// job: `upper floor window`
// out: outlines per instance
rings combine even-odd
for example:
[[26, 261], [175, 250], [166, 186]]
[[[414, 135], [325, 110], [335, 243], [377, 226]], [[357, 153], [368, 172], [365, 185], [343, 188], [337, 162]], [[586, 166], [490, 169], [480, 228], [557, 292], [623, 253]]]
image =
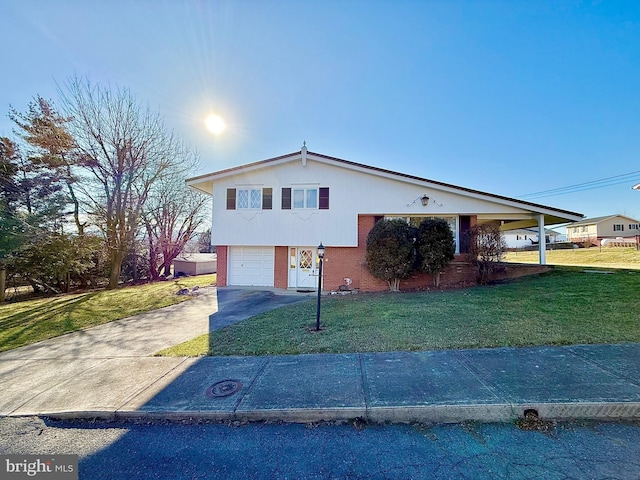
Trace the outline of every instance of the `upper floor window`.
[[613, 231], [624, 231], [624, 225], [622, 224], [613, 224]]
[[226, 206], [227, 210], [246, 209], [272, 209], [272, 188], [229, 188], [227, 191]]
[[282, 209], [329, 209], [329, 187], [292, 188], [286, 187], [282, 189]]
[[640, 229], [640, 225], [636, 223], [634, 224], [628, 224], [629, 230], [636, 230]]
[[237, 204], [237, 209], [261, 209], [261, 204], [262, 194], [261, 189], [237, 189], [237, 196], [238, 199]]
[[316, 188], [311, 188], [307, 189], [293, 189], [293, 209], [301, 209], [305, 208], [310, 209], [316, 209], [318, 204], [317, 199], [317, 193], [318, 193]]

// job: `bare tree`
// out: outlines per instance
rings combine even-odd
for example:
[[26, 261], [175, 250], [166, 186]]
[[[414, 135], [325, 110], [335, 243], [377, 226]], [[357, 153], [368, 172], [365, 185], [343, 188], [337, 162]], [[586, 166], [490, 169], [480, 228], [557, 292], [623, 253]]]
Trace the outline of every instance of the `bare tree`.
[[506, 250], [506, 243], [499, 225], [495, 224], [487, 223], [475, 226], [467, 233], [470, 239], [469, 244], [469, 251], [467, 255], [470, 263], [478, 267], [478, 282], [481, 284], [486, 284], [497, 269], [501, 261]]
[[156, 279], [163, 275], [169, 275], [172, 262], [183, 250], [186, 244], [195, 237], [197, 229], [203, 224], [208, 198], [204, 195], [186, 187], [183, 175], [167, 175], [155, 184], [144, 211], [144, 218], [149, 247], [150, 274], [152, 279]]
[[74, 139], [81, 154], [78, 164], [83, 170], [82, 192], [88, 204], [89, 211], [103, 231], [109, 255], [110, 274], [108, 288], [115, 288], [118, 284], [123, 261], [142, 225], [143, 209], [153, 185], [170, 172], [180, 171], [185, 168], [184, 160], [188, 153], [180, 140], [167, 131], [159, 115], [140, 105], [129, 90], [118, 88], [114, 91], [75, 77], [68, 81], [65, 89], [60, 91], [65, 114], [73, 119], [69, 125], [69, 130]]

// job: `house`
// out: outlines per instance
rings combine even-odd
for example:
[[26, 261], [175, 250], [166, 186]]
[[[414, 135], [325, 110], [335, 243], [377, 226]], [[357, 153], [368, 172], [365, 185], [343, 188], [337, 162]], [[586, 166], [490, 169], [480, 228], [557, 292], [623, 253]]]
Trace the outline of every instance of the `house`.
[[[521, 248], [531, 246], [538, 243], [539, 231], [534, 228], [521, 228], [523, 229], [510, 230], [504, 232], [504, 238], [507, 248]], [[545, 237], [546, 243], [554, 243], [558, 241], [559, 232], [549, 229], [545, 229]]]
[[217, 269], [217, 258], [216, 254], [198, 253], [185, 253], [173, 260], [173, 266], [174, 276], [186, 275], [190, 276], [215, 273]]
[[[323, 283], [324, 290], [332, 290], [346, 284], [364, 291], [386, 290], [387, 284], [369, 275], [365, 264], [366, 238], [374, 223], [382, 218], [399, 217], [415, 222], [430, 217], [445, 218], [449, 223], [455, 236], [457, 260], [444, 273], [443, 284], [457, 284], [469, 278], [469, 266], [463, 261], [465, 232], [478, 223], [497, 222], [503, 230], [536, 227], [544, 231], [545, 226], [576, 221], [584, 217], [580, 214], [470, 189], [311, 152], [304, 145], [300, 151], [203, 175], [186, 180], [189, 186], [213, 196], [211, 243], [217, 247], [217, 282], [219, 286], [234, 285], [273, 286], [279, 288], [302, 289], [315, 288], [318, 282], [317, 246], [321, 243], [326, 247]], [[430, 285], [427, 278], [415, 278], [403, 288]], [[545, 263], [545, 242], [541, 242], [541, 263]]]
[[567, 233], [568, 241], [576, 243], [589, 243], [593, 245], [600, 245], [603, 239], [632, 238], [635, 240], [636, 235], [640, 235], [640, 221], [623, 215], [616, 214], [607, 216], [598, 217], [587, 219], [574, 223], [567, 227]]

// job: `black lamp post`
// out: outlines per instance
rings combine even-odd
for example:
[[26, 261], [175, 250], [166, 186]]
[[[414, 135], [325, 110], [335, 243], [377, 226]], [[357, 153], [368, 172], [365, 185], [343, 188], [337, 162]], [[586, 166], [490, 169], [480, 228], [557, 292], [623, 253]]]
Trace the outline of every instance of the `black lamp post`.
[[320, 324], [321, 302], [322, 275], [323, 260], [324, 256], [324, 247], [321, 242], [318, 248], [319, 267], [318, 280], [318, 288], [317, 307], [316, 326], [315, 330], [318, 331], [320, 330]]

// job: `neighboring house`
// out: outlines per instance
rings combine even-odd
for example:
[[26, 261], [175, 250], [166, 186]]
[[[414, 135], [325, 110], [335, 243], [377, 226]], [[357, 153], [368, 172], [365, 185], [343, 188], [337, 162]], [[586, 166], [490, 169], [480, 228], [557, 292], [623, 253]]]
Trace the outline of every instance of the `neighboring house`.
[[590, 242], [590, 243], [598, 246], [603, 239], [629, 238], [635, 238], [635, 236], [640, 234], [640, 221], [626, 216], [616, 214], [607, 216], [598, 217], [587, 219], [574, 223], [567, 227], [567, 235], [568, 241], [578, 243]]
[[205, 274], [215, 273], [217, 269], [217, 258], [216, 254], [202, 253], [185, 253], [173, 260], [173, 266], [174, 276], [187, 275], [191, 276]]
[[[539, 231], [534, 228], [527, 228], [523, 229], [504, 231], [504, 238], [508, 248], [518, 248], [527, 247], [538, 243]], [[550, 229], [545, 229], [545, 235], [546, 243], [554, 243], [558, 241], [559, 233]]]
[[[310, 152], [304, 146], [298, 152], [219, 171], [186, 180], [188, 185], [212, 196], [213, 206], [212, 213], [211, 244], [217, 246], [217, 282], [219, 286], [234, 285], [273, 286], [279, 288], [305, 289], [317, 287], [317, 247], [321, 242], [326, 248], [322, 287], [328, 291], [345, 284], [366, 291], [385, 290], [387, 285], [369, 274], [365, 264], [366, 238], [375, 221], [385, 218], [405, 218], [415, 224], [427, 217], [439, 217], [448, 220], [454, 234], [458, 259], [465, 253], [465, 233], [477, 223], [494, 222], [504, 230], [534, 227], [571, 222], [584, 218], [580, 214], [461, 187]], [[469, 266], [460, 260], [445, 271], [444, 284], [455, 284], [469, 279]], [[429, 286], [432, 277], [418, 276], [410, 282], [403, 283], [403, 288]], [[541, 259], [544, 264], [544, 241]]]

